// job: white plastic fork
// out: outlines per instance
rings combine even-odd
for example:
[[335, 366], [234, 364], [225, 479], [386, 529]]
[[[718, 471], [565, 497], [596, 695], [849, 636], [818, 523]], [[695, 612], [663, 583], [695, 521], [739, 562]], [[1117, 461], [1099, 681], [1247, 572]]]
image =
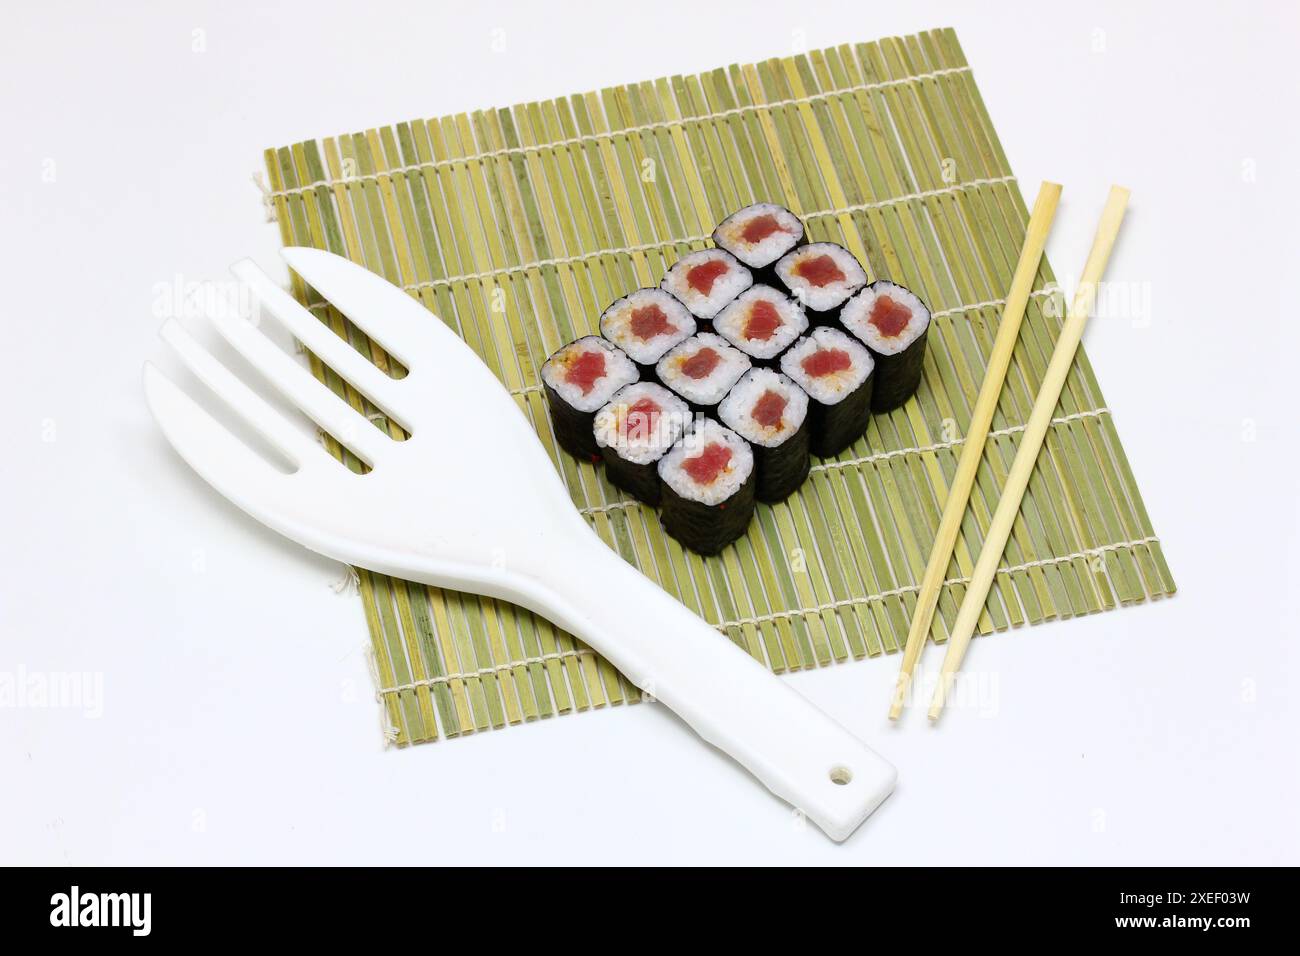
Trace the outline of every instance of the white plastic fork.
[[293, 270], [410, 371], [402, 380], [389, 377], [309, 312], [248, 259], [231, 269], [288, 332], [410, 433], [408, 440], [395, 442], [312, 376], [256, 326], [230, 310], [210, 315], [219, 333], [287, 399], [371, 466], [367, 474], [352, 472], [293, 424], [171, 320], [160, 333], [194, 374], [293, 466], [292, 474], [277, 470], [219, 423], [151, 363], [144, 364], [144, 386], [151, 411], [174, 449], [211, 485], [252, 517], [315, 552], [382, 574], [503, 599], [530, 609], [580, 637], [629, 678], [840, 842], [890, 794], [897, 774], [890, 764], [603, 544], [576, 509], [538, 438], [510, 395], [464, 342], [418, 302], [376, 275], [332, 253], [292, 247], [282, 253]]

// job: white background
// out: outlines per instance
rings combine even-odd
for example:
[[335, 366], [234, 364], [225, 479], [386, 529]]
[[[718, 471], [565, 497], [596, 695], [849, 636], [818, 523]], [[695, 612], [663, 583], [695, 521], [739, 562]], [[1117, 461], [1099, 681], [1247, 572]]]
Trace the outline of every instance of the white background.
[[[757, 863], [1297, 863], [1297, 445], [1297, 82], [1300, 16], [1294, 3], [877, 4], [801, 2], [763, 5], [569, 5], [365, 4], [366, 16], [320, 1], [259, 12], [232, 4], [9, 4], [0, 36], [0, 261], [3, 265], [0, 673], [102, 673], [104, 712], [0, 706], [0, 863], [472, 862]], [[161, 356], [157, 285], [221, 277], [244, 254], [274, 266], [278, 239], [249, 180], [268, 145], [787, 54], [799, 29], [811, 49], [948, 25], [956, 30], [1028, 200], [1043, 177], [1066, 185], [1048, 253], [1062, 277], [1078, 274], [1109, 182], [1131, 186], [1134, 201], [1107, 277], [1150, 294], [1145, 315], [1096, 319], [1085, 339], [1181, 592], [1172, 600], [977, 641], [966, 666], [996, 684], [991, 708], [953, 711], [936, 730], [916, 710], [896, 729], [883, 720], [897, 656], [830, 668], [788, 679], [898, 765], [900, 789], [848, 844], [835, 847], [655, 705], [572, 716], [402, 751], [383, 750], [363, 652], [367, 635], [358, 598], [332, 592], [340, 568], [266, 532], [209, 491], [166, 447], [141, 401], [140, 362]], [[505, 53], [492, 53], [493, 30], [504, 30]]]

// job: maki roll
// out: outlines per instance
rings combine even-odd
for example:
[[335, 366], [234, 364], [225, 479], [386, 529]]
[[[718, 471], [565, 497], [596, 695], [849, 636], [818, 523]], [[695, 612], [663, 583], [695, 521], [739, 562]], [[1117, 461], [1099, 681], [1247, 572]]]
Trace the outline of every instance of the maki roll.
[[682, 435], [690, 421], [691, 414], [685, 402], [661, 386], [651, 382], [638, 382], [624, 387], [594, 417], [594, 435], [606, 465], [606, 474], [611, 482], [647, 504], [656, 505], [660, 502], [660, 487], [656, 464]]
[[601, 457], [593, 432], [595, 412], [608, 402], [618, 390], [638, 380], [636, 365], [621, 350], [597, 336], [586, 336], [560, 348], [543, 365], [541, 375], [548, 401], [555, 435], [561, 448], [578, 458], [595, 462]]
[[755, 285], [743, 293], [720, 313], [714, 321], [715, 331], [733, 345], [745, 353], [757, 364], [774, 364], [779, 354], [807, 330], [808, 320], [801, 305], [778, 290], [766, 285]]
[[712, 420], [703, 418], [697, 420], [687, 432], [658, 463], [663, 508], [661, 517], [664, 529], [684, 546], [705, 555], [714, 555], [743, 535], [753, 515], [755, 482], [753, 451], [747, 442], [734, 432]]
[[802, 222], [786, 208], [772, 203], [758, 202], [729, 215], [717, 228], [712, 235], [715, 245], [728, 251], [764, 281], [773, 281], [775, 277], [772, 266], [784, 255], [805, 241], [805, 232]]
[[756, 368], [745, 374], [718, 407], [721, 421], [752, 444], [755, 461], [756, 480], [755, 495], [759, 501], [776, 502], [785, 499], [800, 486], [809, 473], [810, 464], [808, 408], [808, 395], [787, 376], [767, 368]]
[[668, 352], [656, 365], [656, 373], [662, 383], [687, 401], [695, 412], [711, 413], [740, 377], [751, 368], [751, 359], [714, 333], [702, 332], [687, 339]]
[[883, 412], [899, 407], [914, 394], [921, 380], [926, 341], [931, 315], [927, 307], [914, 293], [902, 286], [885, 280], [878, 280], [853, 297], [842, 309], [841, 321], [848, 330], [868, 347], [875, 360], [872, 406], [873, 411]]
[[778, 279], [804, 307], [812, 324], [828, 324], [836, 318], [843, 304], [867, 283], [867, 276], [862, 266], [849, 251], [834, 243], [818, 242], [799, 247], [783, 256], [774, 266]]
[[697, 320], [709, 321], [742, 292], [753, 284], [753, 276], [734, 256], [722, 249], [708, 249], [688, 254], [672, 266], [663, 279], [661, 287], [681, 302]]
[[813, 454], [824, 457], [837, 455], [863, 435], [869, 422], [872, 390], [873, 358], [863, 345], [840, 330], [829, 327], [819, 327], [797, 342], [781, 359], [781, 370], [802, 387], [809, 397], [810, 447]]
[[611, 304], [601, 316], [599, 324], [602, 335], [624, 351], [637, 365], [643, 377], [650, 377], [655, 364], [671, 348], [697, 331], [695, 319], [677, 299], [660, 289], [647, 288], [637, 290]]

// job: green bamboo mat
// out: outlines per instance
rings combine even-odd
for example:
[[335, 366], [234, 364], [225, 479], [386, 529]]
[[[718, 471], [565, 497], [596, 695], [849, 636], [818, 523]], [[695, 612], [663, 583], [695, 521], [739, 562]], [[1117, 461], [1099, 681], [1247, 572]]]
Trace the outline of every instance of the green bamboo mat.
[[[338, 252], [403, 286], [466, 340], [500, 378], [546, 443], [578, 507], [604, 540], [732, 640], [777, 672], [896, 652], [905, 639], [917, 589], [1024, 234], [1028, 212], [956, 36], [940, 30], [541, 102], [414, 122], [265, 151], [272, 208], [285, 242]], [[556, 452], [537, 372], [546, 356], [566, 340], [593, 332], [604, 305], [633, 288], [652, 285], [679, 256], [699, 247], [724, 214], [758, 199], [780, 202], [803, 216], [811, 239], [840, 242], [860, 257], [872, 278], [889, 277], [917, 290], [934, 310], [923, 386], [905, 408], [875, 418], [865, 439], [836, 459], [817, 462], [803, 490], [781, 505], [760, 507], [747, 537], [714, 559], [686, 552], [659, 530], [655, 512], [625, 498], [596, 469]], [[544, 620], [503, 603], [361, 572], [359, 578], [390, 739], [402, 745], [636, 700], [639, 692], [597, 654]], [[1090, 364], [1080, 350], [980, 624], [979, 633], [1099, 611], [1173, 592], [1175, 587]], [[933, 628], [935, 641], [946, 638], [1060, 325], [1064, 304], [1043, 262]], [[384, 365], [387, 358], [301, 284], [294, 291], [340, 334]], [[313, 370], [384, 429], [398, 430], [312, 357]]]

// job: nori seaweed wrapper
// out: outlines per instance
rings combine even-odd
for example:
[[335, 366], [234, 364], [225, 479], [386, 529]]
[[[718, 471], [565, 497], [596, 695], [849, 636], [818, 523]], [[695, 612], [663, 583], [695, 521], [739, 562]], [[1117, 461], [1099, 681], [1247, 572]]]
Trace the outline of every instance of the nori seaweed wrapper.
[[576, 457], [593, 463], [602, 460], [601, 451], [595, 440], [593, 428], [596, 411], [583, 412], [569, 405], [549, 384], [543, 383], [548, 400], [553, 428], [557, 442], [563, 450]]
[[838, 321], [843, 308], [843, 302], [841, 304], [830, 309], [818, 311], [804, 305], [805, 313], [808, 319], [810, 327], [827, 326], [842, 327]]
[[[638, 379], [635, 363], [618, 347], [600, 336], [588, 335], [560, 347], [543, 363], [539, 377], [547, 398], [554, 432], [559, 446], [574, 457], [594, 463], [600, 461], [601, 455], [593, 430], [596, 413], [615, 392]], [[598, 353], [604, 357], [599, 370], [589, 367], [584, 371], [595, 376], [581, 388], [582, 393], [572, 405], [556, 385], [575, 384], [569, 377], [571, 360]], [[584, 411], [578, 406], [595, 405], [590, 411]], [[555, 385], [551, 380], [552, 376], [562, 378]]]
[[873, 384], [877, 374], [874, 369], [859, 387], [835, 405], [827, 405], [810, 396], [808, 420], [810, 424], [810, 447], [812, 454], [822, 457], [832, 457], [842, 452], [864, 434], [869, 423], [872, 406]]
[[808, 475], [811, 464], [810, 455], [811, 426], [809, 417], [805, 417], [797, 430], [781, 445], [770, 447], [751, 442], [754, 451], [756, 480], [755, 497], [762, 502], [775, 503], [783, 500], [799, 488]]
[[613, 446], [606, 446], [600, 450], [606, 466], [606, 477], [616, 486], [626, 491], [637, 499], [649, 505], [658, 505], [661, 500], [661, 487], [657, 469], [657, 461], [641, 464], [629, 461], [621, 456]]
[[875, 412], [886, 412], [901, 406], [914, 395], [921, 382], [927, 337], [931, 327], [927, 326], [920, 336], [900, 352], [892, 355], [884, 355], [871, 350], [875, 363], [872, 376], [875, 380], [871, 408]]
[[686, 547], [703, 555], [715, 555], [744, 535], [754, 513], [755, 499], [756, 471], [752, 470], [739, 489], [726, 501], [713, 506], [682, 497], [666, 482], [661, 482], [662, 502], [661, 521], [665, 531]]
[[657, 373], [655, 364], [646, 365], [634, 361], [640, 377], [639, 381], [650, 382], [657, 384], [663, 384], [660, 380]]
[[[841, 315], [841, 323], [847, 332], [867, 348], [873, 358], [875, 379], [872, 406], [874, 412], [885, 412], [898, 408], [914, 395], [922, 379], [925, 350], [932, 315], [927, 305], [915, 292], [891, 280], [879, 278], [846, 302]], [[910, 338], [908, 345], [899, 346]]]

